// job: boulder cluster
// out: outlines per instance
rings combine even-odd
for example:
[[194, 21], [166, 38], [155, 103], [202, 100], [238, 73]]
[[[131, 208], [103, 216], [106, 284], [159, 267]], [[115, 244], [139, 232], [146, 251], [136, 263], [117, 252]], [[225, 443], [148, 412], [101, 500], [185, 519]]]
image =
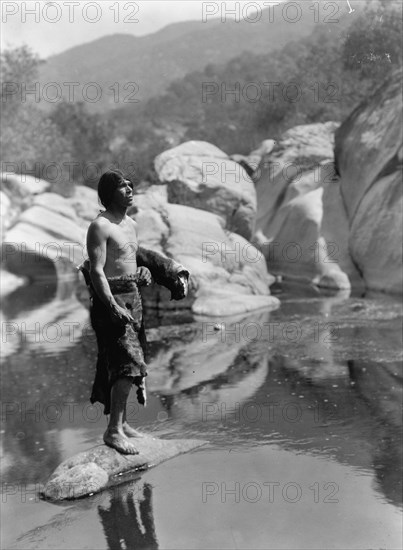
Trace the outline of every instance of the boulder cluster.
[[[178, 307], [190, 309], [194, 315], [213, 316], [235, 315], [258, 309], [277, 308], [280, 302], [270, 294], [270, 286], [276, 280], [270, 273], [336, 290], [366, 289], [394, 293], [402, 292], [401, 248], [402, 206], [401, 166], [402, 160], [402, 126], [401, 72], [399, 72], [356, 109], [343, 124], [332, 122], [304, 125], [291, 128], [277, 141], [269, 139], [248, 156], [234, 155], [230, 157], [215, 146], [205, 142], [191, 141], [164, 152], [155, 159], [155, 169], [160, 182], [135, 195], [135, 205], [129, 212], [139, 223], [139, 240], [142, 246], [159, 251], [183, 264], [192, 273], [189, 297], [182, 303], [169, 304], [169, 292], [162, 288], [155, 288], [144, 296], [149, 306], [169, 308]], [[95, 190], [77, 185], [69, 198], [49, 192], [49, 183], [31, 177], [3, 174], [3, 190], [1, 194], [2, 268], [17, 275], [35, 279], [50, 276], [60, 279], [77, 276], [74, 268], [85, 259], [85, 235], [90, 221], [96, 217], [100, 208]]]

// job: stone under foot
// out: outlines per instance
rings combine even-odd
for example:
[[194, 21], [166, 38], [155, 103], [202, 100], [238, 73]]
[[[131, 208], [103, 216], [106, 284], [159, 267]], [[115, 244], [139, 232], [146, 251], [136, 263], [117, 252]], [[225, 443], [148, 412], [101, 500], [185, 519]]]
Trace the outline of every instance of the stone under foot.
[[126, 422], [123, 425], [123, 431], [126, 437], [133, 438], [144, 438], [145, 436], [143, 433], [133, 428]]
[[113, 448], [122, 454], [131, 455], [135, 455], [140, 453], [131, 442], [127, 438], [123, 431], [117, 431], [107, 430], [104, 434], [103, 439], [105, 444]]

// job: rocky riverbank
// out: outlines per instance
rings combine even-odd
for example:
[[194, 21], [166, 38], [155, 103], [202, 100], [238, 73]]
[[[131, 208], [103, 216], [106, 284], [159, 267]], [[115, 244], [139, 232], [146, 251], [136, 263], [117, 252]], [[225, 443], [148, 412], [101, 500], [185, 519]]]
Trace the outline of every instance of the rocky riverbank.
[[[151, 307], [187, 309], [200, 316], [220, 316], [240, 314], [263, 308], [277, 308], [280, 302], [269, 293], [275, 279], [270, 273], [331, 289], [364, 289], [395, 293], [402, 292], [401, 248], [402, 212], [401, 164], [402, 160], [402, 105], [399, 72], [356, 109], [343, 124], [329, 122], [298, 126], [290, 129], [276, 142], [270, 138], [249, 156], [229, 155], [207, 142], [191, 141], [164, 152], [154, 160], [159, 183], [136, 195], [135, 206], [130, 213], [139, 223], [139, 237], [142, 245], [160, 251], [184, 264], [192, 273], [189, 297], [183, 303], [169, 304], [169, 293], [160, 287], [144, 293], [146, 304]], [[69, 199], [49, 192], [49, 184], [30, 176], [3, 175], [1, 202], [3, 238], [2, 267], [16, 275], [36, 279], [51, 277], [59, 280], [76, 276], [75, 267], [85, 256], [85, 233], [90, 222], [100, 212], [96, 192], [88, 187], [76, 186]]]
[[258, 205], [255, 241], [265, 255], [270, 271], [311, 282], [323, 287], [341, 289], [375, 290], [390, 293], [402, 293], [402, 254], [401, 245], [402, 223], [402, 125], [401, 72], [397, 72], [370, 97], [357, 108], [341, 126], [332, 122], [295, 127], [289, 130], [261, 160], [252, 177], [256, 180]]

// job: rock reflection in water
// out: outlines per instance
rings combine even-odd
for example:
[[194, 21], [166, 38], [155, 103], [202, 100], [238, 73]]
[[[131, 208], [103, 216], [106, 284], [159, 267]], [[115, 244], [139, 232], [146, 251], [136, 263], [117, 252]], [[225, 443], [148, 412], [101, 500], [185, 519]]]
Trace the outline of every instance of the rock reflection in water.
[[88, 367], [88, 357], [85, 357], [87, 347], [91, 345], [91, 339], [82, 337], [89, 325], [88, 311], [76, 298], [76, 282], [72, 279], [57, 282], [50, 281], [45, 284], [35, 284], [20, 288], [6, 297], [2, 305], [2, 357], [3, 361], [2, 394], [2, 415], [3, 445], [2, 472], [8, 482], [34, 483], [40, 481], [61, 462], [61, 445], [62, 429], [76, 427], [78, 414], [74, 406], [84, 401], [85, 387], [90, 385], [92, 374]]
[[[323, 455], [375, 475], [376, 490], [389, 502], [400, 507], [402, 502], [400, 473], [402, 464], [401, 414], [402, 390], [401, 364], [396, 361], [396, 350], [401, 350], [400, 309], [389, 303], [380, 304], [364, 300], [347, 301], [348, 296], [340, 295], [312, 304], [292, 302], [281, 311], [247, 318], [240, 322], [241, 327], [256, 321], [263, 327], [271, 324], [272, 334], [267, 333], [253, 343], [235, 339], [234, 324], [228, 323], [224, 342], [219, 333], [203, 342], [195, 329], [185, 334], [163, 331], [167, 338], [155, 343], [150, 365], [152, 389], [158, 395], [176, 429], [195, 430], [218, 445], [259, 445], [274, 441], [287, 449]], [[283, 328], [291, 322], [298, 323], [302, 336], [293, 342], [284, 338]]]
[[[253, 316], [225, 322], [225, 330], [211, 331], [212, 322], [194, 326], [187, 332], [173, 333], [165, 330], [166, 337], [161, 341], [154, 343], [152, 357], [149, 364], [150, 376], [149, 387], [151, 391], [159, 395], [161, 400], [165, 405], [170, 418], [187, 420], [197, 419], [206, 404], [215, 405], [227, 402], [243, 402], [253, 395], [266, 378], [268, 365], [268, 348], [262, 346], [254, 353], [244, 330], [253, 323], [255, 327], [260, 327], [269, 322], [270, 312], [262, 312]], [[186, 401], [185, 410], [180, 405]]]
[[[381, 505], [401, 506], [400, 476], [402, 457], [401, 434], [402, 377], [397, 352], [401, 348], [400, 311], [393, 301], [349, 298], [340, 294], [327, 298], [316, 294], [310, 297], [285, 296], [279, 310], [239, 319], [223, 319], [226, 328], [220, 331], [206, 330], [205, 321], [160, 327], [148, 331], [150, 344], [148, 384], [150, 399], [147, 409], [135, 413], [134, 424], [158, 435], [209, 439], [211, 446], [200, 451], [200, 464], [206, 464], [225, 455], [234, 475], [248, 481], [251, 454], [256, 453], [257, 482], [268, 479], [278, 465], [270, 462], [271, 451], [279, 447], [291, 457], [293, 480], [310, 486], [316, 478], [305, 479], [304, 461], [321, 459], [324, 471], [336, 462], [343, 466], [347, 477], [333, 478], [333, 482], [348, 483], [351, 478], [358, 488], [372, 480], [375, 499]], [[8, 353], [3, 369], [3, 391], [9, 403], [34, 411], [37, 404], [41, 405], [39, 421], [35, 414], [22, 415], [20, 409], [11, 410], [3, 417], [4, 481], [32, 484], [44, 481], [55, 467], [67, 456], [94, 445], [105, 423], [94, 424], [77, 414], [69, 421], [69, 404], [87, 406], [95, 365], [96, 341], [77, 332], [72, 342], [65, 338], [53, 344], [36, 342], [34, 335]], [[60, 538], [60, 530], [79, 546], [90, 517], [98, 548], [156, 548], [163, 543], [163, 530], [157, 508], [168, 486], [154, 488], [161, 491], [154, 503], [155, 526], [149, 478], [143, 475], [143, 484], [133, 481], [118, 487], [119, 492], [105, 491], [94, 500], [88, 499], [45, 521], [34, 517], [15, 547], [34, 547], [45, 540], [49, 547]], [[15, 295], [21, 306], [5, 303], [5, 319], [15, 322], [25, 319], [58, 322], [81, 319], [88, 325], [88, 311], [65, 286], [63, 293], [55, 288], [33, 294], [31, 304], [27, 294]], [[41, 411], [51, 402], [62, 404], [62, 418], [55, 422], [48, 421]], [[360, 494], [345, 507], [359, 523]], [[284, 338], [284, 327], [296, 323], [301, 330], [300, 338]], [[174, 504], [188, 498], [188, 487], [179, 487]], [[175, 469], [179, 460], [166, 467], [182, 481], [187, 475]], [[244, 332], [247, 325], [262, 327], [262, 334]], [[337, 324], [334, 336], [325, 326], [333, 323]], [[196, 528], [202, 529], [203, 522], [195, 519]], [[237, 452], [235, 461], [229, 451]], [[241, 528], [249, 532], [246, 522]], [[158, 417], [163, 411], [165, 422]], [[206, 473], [200, 470], [200, 481]], [[32, 530], [35, 520], [39, 526]]]
[[1, 352], [3, 358], [16, 353], [22, 353], [29, 347], [38, 353], [49, 354], [57, 354], [66, 349], [73, 347], [79, 340], [83, 332], [88, 326], [88, 310], [77, 300], [76, 291], [77, 282], [73, 279], [59, 280], [58, 283], [50, 282], [46, 285], [36, 284], [24, 287], [7, 296], [2, 307], [3, 324], [2, 322], [3, 344]]

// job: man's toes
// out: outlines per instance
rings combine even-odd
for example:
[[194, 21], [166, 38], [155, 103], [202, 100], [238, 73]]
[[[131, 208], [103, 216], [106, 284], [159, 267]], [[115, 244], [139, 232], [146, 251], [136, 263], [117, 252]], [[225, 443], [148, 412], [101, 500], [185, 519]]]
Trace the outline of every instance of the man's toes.
[[139, 454], [138, 450], [136, 449], [124, 435], [120, 435], [112, 434], [114, 435], [104, 434], [104, 440], [105, 444], [113, 448], [122, 454], [128, 454], [132, 455]]
[[132, 445], [128, 445], [127, 448], [126, 454], [135, 455], [139, 454], [139, 451]]

